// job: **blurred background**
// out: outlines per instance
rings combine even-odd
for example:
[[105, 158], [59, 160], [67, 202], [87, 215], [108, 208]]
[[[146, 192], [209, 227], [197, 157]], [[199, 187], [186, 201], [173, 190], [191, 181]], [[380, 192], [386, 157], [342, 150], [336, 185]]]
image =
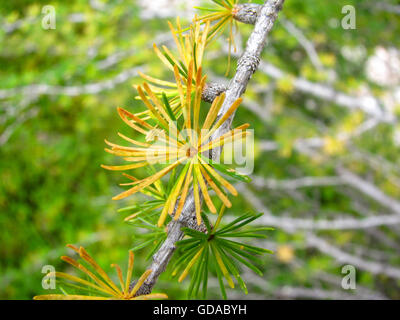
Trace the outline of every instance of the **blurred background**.
[[[400, 128], [398, 120], [400, 113], [400, 1], [354, 1], [288, 0], [269, 38], [259, 70], [251, 81], [235, 120], [237, 124], [249, 122], [255, 130], [256, 147], [253, 183], [236, 185], [240, 191], [229, 214], [238, 215], [248, 211], [265, 212], [260, 224], [275, 227], [268, 240], [256, 244], [276, 252], [263, 258], [263, 278], [245, 270], [244, 276], [250, 292], [246, 297], [240, 290], [228, 291], [228, 298], [245, 299], [400, 299]], [[58, 271], [71, 271], [58, 257], [70, 253], [65, 244], [83, 245], [107, 271], [112, 262], [126, 267], [128, 250], [137, 244], [132, 227], [124, 223], [118, 208], [141, 201], [134, 197], [114, 202], [110, 198], [120, 192], [121, 175], [99, 168], [102, 163], [112, 164], [115, 159], [104, 151], [104, 138], [117, 142], [117, 132], [128, 130], [115, 112], [120, 105], [131, 111], [143, 110], [141, 104], [134, 100], [135, 92], [131, 85], [137, 83], [139, 70], [163, 79], [171, 77], [151, 50], [153, 42], [175, 48], [167, 27], [167, 20], [173, 21], [177, 15], [187, 22], [195, 15], [193, 6], [201, 3], [211, 6], [211, 1], [156, 0], [152, 1], [132, 0], [12, 1], [1, 1], [0, 11], [0, 299], [28, 299], [46, 291], [41, 288], [42, 266], [53, 264]], [[209, 79], [226, 83], [233, 74], [235, 63], [226, 78], [227, 43], [223, 37], [207, 50], [205, 68]], [[185, 298], [186, 281], [183, 286], [163, 274], [155, 289], [166, 293], [173, 299]], [[349, 264], [356, 268], [356, 290], [342, 289], [342, 267]], [[55, 6], [56, 28], [47, 30], [42, 27], [42, 8], [46, 5]], [[236, 34], [237, 52], [233, 56], [234, 63], [253, 27], [241, 24]], [[344, 5], [354, 5], [356, 16], [356, 29], [343, 29]], [[135, 270], [136, 276], [148, 266], [144, 252], [138, 251]], [[216, 280], [211, 279], [209, 298], [220, 298]]]

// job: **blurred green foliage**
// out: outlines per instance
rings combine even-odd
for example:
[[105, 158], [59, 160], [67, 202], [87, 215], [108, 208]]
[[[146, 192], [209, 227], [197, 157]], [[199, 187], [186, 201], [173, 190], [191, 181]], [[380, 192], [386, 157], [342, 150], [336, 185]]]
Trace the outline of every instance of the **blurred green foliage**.
[[[133, 237], [134, 228], [124, 223], [116, 209], [144, 199], [136, 197], [114, 203], [110, 198], [119, 192], [120, 175], [100, 169], [100, 164], [111, 163], [116, 159], [104, 152], [104, 139], [117, 140], [117, 131], [130, 133], [117, 115], [115, 107], [122, 106], [130, 110], [143, 110], [132, 87], [139, 80], [131, 75], [118, 84], [118, 75], [136, 66], [154, 76], [166, 79], [170, 76], [152, 52], [152, 42], [168, 41], [166, 18], [144, 19], [140, 17], [141, 8], [136, 1], [94, 1], [103, 5], [98, 8], [83, 0], [54, 1], [50, 4], [56, 8], [57, 26], [54, 31], [41, 28], [42, 8], [48, 1], [13, 0], [0, 3], [0, 91], [35, 84], [69, 87], [103, 83], [113, 78], [117, 82], [105, 86], [103, 90], [74, 95], [62, 93], [36, 95], [33, 89], [26, 92], [19, 91], [0, 100], [0, 132], [2, 139], [11, 132], [0, 148], [0, 299], [31, 299], [34, 295], [46, 293], [41, 287], [42, 267], [49, 264], [61, 271], [69, 269], [57, 258], [67, 252], [66, 243], [84, 245], [105, 269], [113, 262], [124, 265], [128, 250], [138, 244]], [[344, 165], [361, 175], [368, 174], [385, 193], [395, 198], [400, 198], [400, 190], [393, 181], [400, 172], [394, 170], [384, 171], [354, 157], [349, 147], [336, 139], [339, 132], [351, 132], [368, 117], [364, 114], [296, 91], [292, 83], [294, 77], [303, 77], [311, 81], [326, 83], [338, 90], [351, 94], [367, 85], [377, 97], [382, 97], [387, 89], [370, 82], [365, 76], [364, 65], [377, 46], [399, 48], [400, 16], [389, 12], [374, 10], [373, 1], [347, 1], [287, 0], [283, 12], [315, 46], [325, 70], [316, 71], [300, 43], [278, 22], [274, 28], [262, 58], [292, 75], [277, 82], [260, 71], [253, 77], [245, 97], [262, 105], [268, 94], [261, 89], [272, 88], [274, 95], [273, 105], [264, 109], [268, 114], [266, 122], [244, 107], [238, 111], [237, 123], [249, 122], [255, 130], [256, 143], [265, 140], [277, 142], [279, 150], [265, 154], [258, 149], [255, 161], [255, 174], [273, 179], [286, 179], [305, 176], [332, 176], [338, 165]], [[264, 257], [264, 275], [269, 287], [252, 285], [248, 292], [267, 298], [276, 297], [273, 292], [284, 286], [333, 288], [341, 289], [314, 277], [322, 272], [341, 278], [340, 265], [335, 259], [306, 246], [304, 232], [288, 233], [278, 228], [269, 235], [281, 254]], [[362, 216], [362, 210], [355, 205], [354, 192], [342, 187], [305, 188], [300, 191], [270, 190], [266, 192], [253, 187], [248, 187], [258, 194], [272, 213], [299, 218], [334, 218], [338, 212], [355, 218]], [[383, 158], [398, 168], [399, 150], [393, 138], [397, 124], [384, 123], [352, 140], [351, 148]], [[399, 250], [375, 241], [366, 230], [318, 231], [321, 236], [346, 249], [355, 246], [375, 249], [389, 258], [383, 262], [400, 268]], [[385, 275], [374, 275], [360, 270], [357, 274], [357, 284], [380, 292], [391, 298], [400, 298], [399, 280], [393, 281]], [[227, 55], [221, 53], [222, 44], [218, 43], [209, 48], [209, 60], [206, 55], [205, 69], [214, 75], [224, 77]], [[321, 136], [326, 142], [320, 156], [309, 157], [294, 150], [295, 139]], [[183, 286], [163, 274], [157, 286], [158, 291], [166, 292], [172, 298], [184, 298], [189, 281]], [[341, 7], [352, 3], [357, 9], [357, 30], [344, 30], [338, 25], [342, 18]], [[233, 209], [228, 213], [236, 215], [255, 210], [244, 196], [233, 199]], [[366, 54], [357, 62], [348, 61], [342, 54], [343, 46], [364, 48]], [[357, 195], [363, 207], [375, 212], [382, 212], [380, 205], [368, 199]], [[398, 242], [397, 230], [381, 226], [379, 230], [389, 241]], [[147, 268], [146, 252], [140, 252], [135, 264], [138, 274]], [[240, 32], [245, 42], [253, 27], [240, 24]], [[215, 283], [210, 298], [220, 297]], [[336, 78], [332, 81], [327, 70], [335, 70]], [[11, 31], [7, 28], [17, 23], [18, 27]], [[258, 242], [270, 249], [267, 243]]]

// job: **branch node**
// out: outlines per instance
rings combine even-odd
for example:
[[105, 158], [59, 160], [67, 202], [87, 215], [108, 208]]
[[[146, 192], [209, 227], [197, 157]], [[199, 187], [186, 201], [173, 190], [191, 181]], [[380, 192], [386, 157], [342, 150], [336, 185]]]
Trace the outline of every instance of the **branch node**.
[[227, 90], [227, 86], [223, 84], [212, 82], [214, 83], [210, 83], [206, 84], [202, 93], [202, 100], [209, 103], [212, 103], [216, 97]]
[[252, 74], [256, 71], [260, 63], [260, 57], [253, 55], [247, 52], [245, 52], [239, 59], [237, 65], [238, 63], [238, 68], [245, 68], [252, 71], [251, 72]]
[[254, 25], [255, 24], [262, 6], [261, 5], [248, 3], [249, 4], [237, 4], [234, 8], [234, 10], [232, 10], [233, 18], [238, 21], [246, 24], [250, 24]]

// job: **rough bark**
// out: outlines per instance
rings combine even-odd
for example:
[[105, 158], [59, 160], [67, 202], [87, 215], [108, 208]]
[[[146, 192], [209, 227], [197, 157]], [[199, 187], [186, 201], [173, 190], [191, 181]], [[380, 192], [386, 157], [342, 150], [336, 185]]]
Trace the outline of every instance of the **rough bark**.
[[227, 86], [223, 84], [217, 83], [208, 83], [210, 84], [206, 84], [202, 93], [202, 100], [206, 102], [212, 103], [216, 97], [222, 93], [227, 90]]
[[252, 24], [253, 26], [256, 22], [262, 6], [258, 4], [254, 4], [249, 3], [245, 4], [240, 4], [236, 5], [233, 11], [233, 15], [236, 20], [243, 23], [248, 24]]
[[[268, 35], [271, 31], [278, 14], [282, 7], [284, 0], [268, 0], [262, 6], [258, 6], [256, 22], [254, 16], [256, 11], [248, 10], [248, 19], [241, 15], [242, 21], [254, 21], [255, 27], [248, 40], [245, 51], [238, 61], [237, 70], [226, 91], [226, 97], [217, 117], [222, 117], [230, 107], [245, 91], [248, 83], [251, 77], [257, 69], [260, 61], [260, 56], [265, 44]], [[137, 294], [147, 294], [151, 292], [160, 274], [164, 271], [170, 260], [176, 248], [175, 246], [176, 242], [182, 239], [184, 235], [180, 228], [184, 226], [191, 228], [199, 229], [196, 222], [194, 200], [192, 191], [188, 196], [181, 215], [177, 221], [170, 222], [168, 226], [168, 234], [167, 238], [163, 244], [153, 257], [153, 261], [150, 267], [152, 272], [139, 290]], [[230, 128], [234, 115], [234, 113], [213, 135], [212, 139], [215, 139], [227, 132]], [[212, 158], [215, 160], [219, 159], [221, 148], [212, 150]], [[213, 89], [209, 91], [217, 94], [222, 87], [213, 87], [209, 85]], [[208, 94], [207, 99], [212, 101], [212, 96]]]

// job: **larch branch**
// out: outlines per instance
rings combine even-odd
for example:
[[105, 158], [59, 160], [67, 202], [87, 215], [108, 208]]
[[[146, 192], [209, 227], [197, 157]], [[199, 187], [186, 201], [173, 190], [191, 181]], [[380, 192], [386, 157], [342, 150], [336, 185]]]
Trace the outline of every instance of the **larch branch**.
[[[270, 33], [285, 0], [267, 0], [259, 9], [254, 29], [247, 42], [246, 48], [243, 54], [238, 61], [237, 70], [226, 91], [226, 98], [218, 114], [218, 118], [222, 117], [230, 107], [245, 91], [248, 83], [251, 77], [257, 69], [260, 61], [260, 57], [268, 35]], [[151, 292], [158, 278], [167, 266], [176, 248], [175, 243], [182, 239], [184, 235], [180, 228], [184, 226], [191, 228], [198, 228], [196, 224], [194, 200], [192, 192], [186, 200], [180, 219], [171, 221], [168, 226], [168, 236], [160, 248], [153, 257], [153, 261], [150, 267], [152, 272], [139, 290], [137, 294], [146, 294]], [[213, 135], [212, 139], [215, 139], [227, 132], [231, 125], [234, 115], [234, 113]], [[211, 156], [214, 160], [219, 159], [221, 149], [214, 149]]]

